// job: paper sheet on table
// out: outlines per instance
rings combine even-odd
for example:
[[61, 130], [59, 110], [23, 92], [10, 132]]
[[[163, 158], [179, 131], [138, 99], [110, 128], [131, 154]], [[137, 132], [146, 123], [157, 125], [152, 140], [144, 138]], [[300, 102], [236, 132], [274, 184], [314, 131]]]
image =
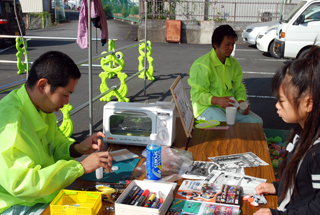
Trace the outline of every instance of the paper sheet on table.
[[[183, 178], [188, 179], [205, 179], [212, 171], [216, 170], [220, 170], [220, 166], [213, 162], [201, 161], [193, 161], [192, 164], [184, 164], [182, 165], [179, 173]], [[242, 174], [244, 174], [244, 168], [240, 167], [236, 168], [229, 168], [226, 170], [225, 171], [237, 173]]]
[[139, 156], [133, 153], [126, 149], [120, 149], [122, 150], [118, 150], [110, 152], [110, 153], [112, 156], [114, 161], [118, 162], [130, 159], [136, 158], [140, 157]]
[[207, 158], [210, 160], [220, 167], [219, 171], [220, 170], [227, 170], [228, 168], [249, 167], [265, 166], [270, 165], [264, 161], [252, 152], [248, 152], [244, 153], [234, 154], [222, 156], [211, 157]]

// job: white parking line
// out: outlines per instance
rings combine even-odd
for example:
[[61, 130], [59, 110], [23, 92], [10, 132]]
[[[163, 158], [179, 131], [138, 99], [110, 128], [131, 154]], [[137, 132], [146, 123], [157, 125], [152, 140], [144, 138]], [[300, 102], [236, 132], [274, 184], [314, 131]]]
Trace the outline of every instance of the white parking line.
[[9, 47], [8, 47], [4, 49], [0, 50], [0, 52], [3, 52], [16, 46], [14, 45]]
[[235, 58], [238, 60], [244, 60], [259, 61], [271, 61], [272, 62], [276, 61], [283, 62], [288, 60], [286, 59], [260, 59], [254, 58], [256, 59], [241, 58]]
[[247, 97], [256, 98], [270, 99], [275, 99], [275, 97], [273, 96], [266, 96], [252, 95], [247, 95]]
[[236, 51], [254, 51], [261, 52], [257, 49], [237, 49], [234, 51], [238, 52]]
[[276, 73], [274, 72], [261, 72], [247, 71], [243, 71], [243, 73], [250, 74], [260, 74], [273, 75]]
[[[0, 53], [5, 51], [14, 47], [16, 47], [16, 45], [13, 45], [4, 49], [0, 50]], [[25, 40], [28, 41], [32, 39], [30, 39]]]

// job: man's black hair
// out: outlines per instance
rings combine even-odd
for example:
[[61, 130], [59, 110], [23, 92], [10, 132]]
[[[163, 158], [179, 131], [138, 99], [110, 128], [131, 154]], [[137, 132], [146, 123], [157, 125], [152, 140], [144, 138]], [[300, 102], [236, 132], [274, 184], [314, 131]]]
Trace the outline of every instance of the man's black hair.
[[51, 86], [50, 91], [53, 92], [59, 87], [64, 87], [68, 85], [70, 79], [79, 79], [81, 76], [81, 74], [78, 67], [71, 58], [67, 55], [61, 52], [57, 51], [50, 51], [43, 54], [36, 60], [34, 62], [29, 73], [29, 76], [26, 85], [28, 88], [32, 89], [36, 83], [39, 79], [44, 78], [48, 80], [48, 82]]
[[237, 34], [236, 33], [230, 25], [221, 25], [215, 29], [212, 35], [212, 46], [215, 50], [214, 44], [215, 44], [219, 47], [224, 38], [224, 36], [231, 36], [235, 38], [236, 41], [238, 38]]

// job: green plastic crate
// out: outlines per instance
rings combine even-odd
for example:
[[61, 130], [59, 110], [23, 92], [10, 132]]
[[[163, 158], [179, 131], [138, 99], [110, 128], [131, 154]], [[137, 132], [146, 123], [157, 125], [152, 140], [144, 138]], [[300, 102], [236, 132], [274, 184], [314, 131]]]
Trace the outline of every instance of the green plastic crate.
[[286, 130], [270, 129], [264, 129], [264, 133], [265, 133], [267, 138], [271, 137], [275, 138], [274, 137], [278, 136], [282, 138], [282, 141], [287, 141], [287, 140], [289, 136], [291, 131], [290, 130]]

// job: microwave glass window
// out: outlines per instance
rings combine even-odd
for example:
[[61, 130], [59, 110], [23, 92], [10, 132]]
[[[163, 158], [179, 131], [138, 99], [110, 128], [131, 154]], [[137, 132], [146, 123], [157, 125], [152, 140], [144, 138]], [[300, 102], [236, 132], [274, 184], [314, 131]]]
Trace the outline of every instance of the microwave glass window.
[[135, 117], [137, 116], [116, 115], [111, 115], [109, 119], [110, 119], [110, 132], [115, 135], [132, 136], [138, 136], [149, 137], [151, 133], [152, 129], [152, 121], [150, 117], [145, 116], [141, 116]]

